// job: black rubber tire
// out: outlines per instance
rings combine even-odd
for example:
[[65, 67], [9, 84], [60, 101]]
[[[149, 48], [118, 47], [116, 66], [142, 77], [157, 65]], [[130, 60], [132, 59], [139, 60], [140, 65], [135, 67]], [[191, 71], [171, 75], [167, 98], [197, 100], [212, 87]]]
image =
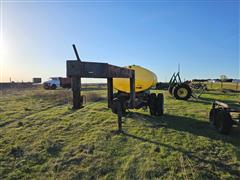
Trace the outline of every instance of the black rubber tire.
[[53, 84], [51, 87], [52, 90], [55, 90], [57, 88], [56, 84]]
[[[188, 100], [192, 95], [192, 91], [188, 84], [183, 83], [181, 84], [176, 85], [173, 89], [173, 95], [176, 99], [181, 100]], [[178, 93], [179, 90], [182, 89], [182, 88], [186, 90], [187, 92], [188, 93], [184, 96], [179, 96]]]
[[209, 121], [211, 126], [216, 126], [216, 117], [217, 113], [221, 110], [219, 109], [211, 109], [209, 113]]
[[171, 94], [169, 95], [173, 95], [173, 91], [174, 87], [178, 84], [175, 83], [173, 84], [168, 87], [168, 92]]
[[[114, 114], [118, 114], [117, 107], [117, 101], [119, 101], [119, 99], [115, 98], [113, 100], [113, 104], [111, 109]], [[126, 115], [126, 108], [123, 102], [121, 102], [122, 104], [122, 115]]]
[[47, 90], [51, 89], [47, 86], [44, 86], [42, 87], [46, 90]]
[[150, 115], [155, 116], [156, 116], [156, 106], [157, 98], [155, 93], [151, 93], [149, 96], [149, 103]]
[[164, 97], [162, 93], [159, 93], [157, 97], [156, 108], [156, 115], [159, 116], [163, 115], [164, 111]]
[[230, 113], [223, 109], [221, 110], [216, 113], [215, 126], [220, 133], [223, 134], [227, 134], [225, 135], [229, 134], [233, 125], [233, 121], [231, 117]]

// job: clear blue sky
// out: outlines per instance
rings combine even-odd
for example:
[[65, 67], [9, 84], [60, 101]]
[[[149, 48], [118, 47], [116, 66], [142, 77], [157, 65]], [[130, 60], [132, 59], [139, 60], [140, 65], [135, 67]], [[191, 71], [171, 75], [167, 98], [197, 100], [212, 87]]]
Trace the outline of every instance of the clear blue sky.
[[239, 78], [239, 1], [179, 1], [139, 2], [134, 1], [122, 2], [79, 2], [37, 1], [33, 2], [25, 1], [21, 2], [4, 0], [1, 4], [1, 80], [8, 81], [10, 76], [14, 81], [30, 81], [32, 77], [41, 77], [45, 79], [52, 76], [65, 76], [66, 60], [75, 58], [71, 45], [76, 44], [82, 60], [105, 62], [121, 66], [135, 64], [148, 68], [157, 74], [159, 81], [169, 80], [172, 73], [177, 70], [177, 64], [181, 64], [182, 77], [186, 79], [199, 78], [218, 78], [222, 73], [231, 78]]

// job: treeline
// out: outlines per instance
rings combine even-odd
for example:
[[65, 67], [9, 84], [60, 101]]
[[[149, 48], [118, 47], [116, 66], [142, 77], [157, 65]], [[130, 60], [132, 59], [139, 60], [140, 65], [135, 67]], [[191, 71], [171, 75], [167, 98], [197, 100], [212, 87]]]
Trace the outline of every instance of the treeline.
[[194, 79], [191, 81], [196, 82], [234, 82], [234, 79], [222, 79], [224, 80], [220, 79]]

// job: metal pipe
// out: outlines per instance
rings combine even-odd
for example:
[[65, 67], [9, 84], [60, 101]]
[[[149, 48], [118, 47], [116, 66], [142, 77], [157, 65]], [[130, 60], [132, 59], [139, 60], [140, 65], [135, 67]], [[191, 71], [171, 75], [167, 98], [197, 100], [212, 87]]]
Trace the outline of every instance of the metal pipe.
[[80, 58], [76, 47], [74, 43], [73, 45], [72, 45], [77, 59], [78, 61], [82, 61], [81, 60]]

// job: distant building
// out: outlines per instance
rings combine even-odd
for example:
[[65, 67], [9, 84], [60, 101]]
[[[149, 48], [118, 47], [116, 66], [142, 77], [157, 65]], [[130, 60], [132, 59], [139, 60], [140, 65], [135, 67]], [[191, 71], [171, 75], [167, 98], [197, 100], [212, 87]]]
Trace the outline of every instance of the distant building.
[[210, 82], [215, 83], [217, 81], [213, 79], [207, 81]]

